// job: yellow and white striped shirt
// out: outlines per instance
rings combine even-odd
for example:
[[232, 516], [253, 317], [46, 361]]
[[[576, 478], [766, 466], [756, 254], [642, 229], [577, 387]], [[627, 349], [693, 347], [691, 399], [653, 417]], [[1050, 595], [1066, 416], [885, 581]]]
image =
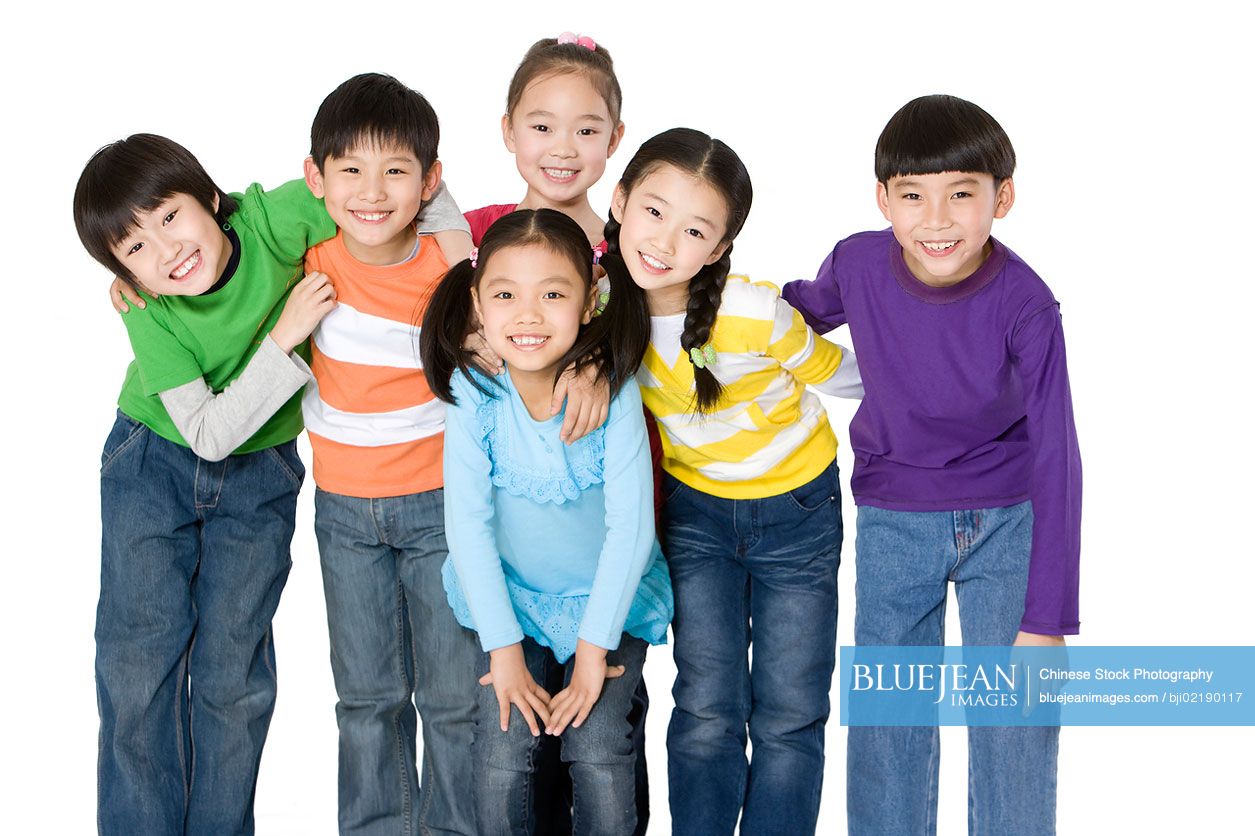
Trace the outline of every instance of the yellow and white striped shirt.
[[651, 317], [651, 341], [637, 378], [645, 405], [655, 416], [662, 432], [664, 470], [685, 484], [712, 495], [732, 499], [760, 498], [777, 495], [801, 486], [818, 476], [836, 456], [837, 443], [820, 400], [803, 385], [828, 381], [842, 364], [843, 349], [817, 336], [771, 284], [732, 274], [726, 284], [710, 343], [718, 357], [709, 368], [723, 386], [722, 398], [710, 414], [696, 413], [694, 368], [679, 344], [685, 314]]

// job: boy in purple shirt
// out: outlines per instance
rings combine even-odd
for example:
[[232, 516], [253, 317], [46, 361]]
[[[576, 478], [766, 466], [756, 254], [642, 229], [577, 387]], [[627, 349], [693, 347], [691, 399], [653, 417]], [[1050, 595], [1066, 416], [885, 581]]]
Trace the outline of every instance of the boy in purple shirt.
[[[782, 294], [821, 333], [849, 323], [867, 393], [849, 429], [856, 460], [851, 483], [857, 506], [855, 638], [859, 645], [942, 645], [947, 584], [954, 581], [965, 645], [1062, 645], [1064, 635], [1077, 633], [1081, 474], [1058, 304], [1045, 284], [1020, 258], [989, 235], [993, 220], [1005, 216], [1014, 202], [1014, 151], [1004, 131], [986, 111], [961, 99], [941, 95], [916, 98], [892, 116], [876, 147], [877, 200], [892, 229], [855, 235], [838, 243], [813, 281], [789, 283]], [[848, 742], [848, 819], [850, 834], [935, 834], [938, 740], [936, 727], [850, 728]], [[1058, 728], [969, 728], [969, 831], [974, 834], [1054, 833]]]

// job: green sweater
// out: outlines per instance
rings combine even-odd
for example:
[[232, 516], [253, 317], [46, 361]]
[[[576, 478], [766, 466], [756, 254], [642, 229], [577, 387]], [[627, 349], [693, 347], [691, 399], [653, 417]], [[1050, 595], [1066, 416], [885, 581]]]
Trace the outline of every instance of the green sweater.
[[[217, 394], [240, 374], [277, 321], [292, 286], [303, 276], [303, 258], [308, 248], [335, 235], [336, 228], [320, 199], [313, 197], [303, 180], [294, 180], [267, 193], [254, 183], [243, 195], [235, 194], [240, 207], [227, 220], [238, 237], [239, 262], [228, 282], [214, 293], [195, 296], [144, 297], [148, 307], [129, 311], [123, 318], [136, 357], [128, 368], [118, 403], [121, 411], [170, 441], [187, 446], [157, 394], [200, 378]], [[238, 455], [282, 444], [296, 437], [302, 429], [299, 393], [293, 396], [251, 437], [235, 451]]]

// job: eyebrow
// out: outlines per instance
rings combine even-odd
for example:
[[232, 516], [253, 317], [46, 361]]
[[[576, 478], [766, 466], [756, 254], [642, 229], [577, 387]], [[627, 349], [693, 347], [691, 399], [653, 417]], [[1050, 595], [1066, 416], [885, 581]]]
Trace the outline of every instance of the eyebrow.
[[[972, 186], [979, 185], [980, 181], [973, 177], [966, 177], [946, 183], [946, 187], [951, 188], [959, 186]], [[894, 188], [920, 188], [921, 182], [914, 180], [900, 180], [894, 183]]]
[[[525, 115], [526, 119], [541, 117], [556, 118], [556, 114], [545, 110], [534, 110]], [[600, 122], [606, 122], [607, 120], [599, 114], [593, 113], [587, 113], [576, 116], [577, 120], [588, 120]]]

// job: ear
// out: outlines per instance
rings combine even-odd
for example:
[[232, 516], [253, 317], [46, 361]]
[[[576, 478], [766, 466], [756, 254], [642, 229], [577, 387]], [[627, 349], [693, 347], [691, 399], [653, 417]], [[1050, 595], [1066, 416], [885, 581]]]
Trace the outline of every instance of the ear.
[[626, 205], [626, 194], [620, 181], [615, 187], [610, 212], [615, 221], [622, 224]]
[[421, 195], [421, 200], [425, 202], [431, 199], [432, 196], [439, 186], [442, 176], [442, 165], [439, 160], [435, 160], [424, 173], [423, 181], [423, 189]]
[[212, 202], [212, 210], [211, 214], [216, 216], [219, 209], [220, 203], [220, 199], [219, 195], [216, 190]]
[[482, 324], [483, 318], [477, 291], [477, 287], [472, 287], [470, 291], [472, 299], [472, 306], [477, 322]]
[[623, 122], [619, 122], [616, 128], [612, 131], [607, 152], [607, 158], [612, 157], [620, 144], [625, 130], [625, 126]]
[[1008, 214], [1014, 203], [1015, 199], [1015, 191], [1012, 178], [1007, 178], [999, 184], [996, 196], [996, 200], [994, 214], [994, 218], [999, 219], [1004, 217]]
[[889, 197], [886, 184], [878, 181], [876, 185], [876, 197], [877, 205], [885, 219], [892, 223], [889, 207]]
[[720, 260], [730, 245], [731, 242], [721, 242], [712, 252], [710, 256], [706, 259], [705, 264], [710, 265]]
[[325, 192], [323, 178], [321, 171], [312, 156], [307, 156], [304, 162], [304, 175], [307, 186], [312, 194], [317, 198], [325, 198]]
[[511, 122], [510, 116], [508, 113], [502, 116], [501, 126], [504, 143], [511, 154], [516, 152], [515, 146], [514, 133]]

